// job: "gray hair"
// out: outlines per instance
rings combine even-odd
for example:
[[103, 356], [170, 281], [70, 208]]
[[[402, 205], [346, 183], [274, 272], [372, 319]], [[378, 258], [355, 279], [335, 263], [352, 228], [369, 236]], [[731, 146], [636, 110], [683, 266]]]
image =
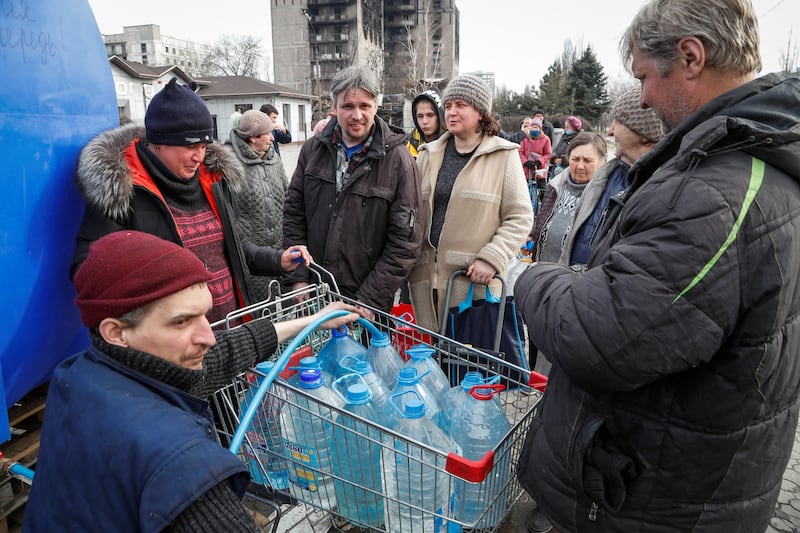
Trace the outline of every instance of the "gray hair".
[[600, 134], [589, 132], [581, 132], [569, 143], [567, 156], [569, 157], [574, 149], [580, 146], [588, 145], [593, 148], [601, 161], [605, 161], [607, 156], [607, 143], [604, 138]]
[[673, 63], [678, 58], [677, 45], [682, 38], [693, 36], [702, 41], [706, 54], [706, 67], [732, 72], [740, 76], [750, 75], [761, 70], [762, 66], [759, 50], [759, 38], [758, 21], [750, 0], [652, 0], [641, 8], [620, 40], [620, 50], [624, 65], [630, 70], [633, 53], [638, 50], [656, 59], [659, 73], [662, 77], [668, 74]]
[[336, 73], [333, 78], [331, 84], [331, 94], [334, 104], [337, 102], [337, 96], [341, 93], [354, 89], [361, 89], [370, 94], [377, 99], [377, 97], [380, 93], [380, 87], [377, 78], [374, 73], [365, 66], [361, 65], [353, 65], [342, 70]]

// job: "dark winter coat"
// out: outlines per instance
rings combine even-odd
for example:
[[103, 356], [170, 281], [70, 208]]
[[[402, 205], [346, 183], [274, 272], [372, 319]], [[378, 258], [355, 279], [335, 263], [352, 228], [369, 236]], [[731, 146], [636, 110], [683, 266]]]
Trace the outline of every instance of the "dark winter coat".
[[170, 525], [183, 532], [188, 524], [196, 531], [251, 531], [256, 528], [239, 501], [250, 479], [243, 464], [234, 454], [219, 445], [207, 398], [247, 369], [271, 356], [279, 344], [274, 326], [267, 320], [254, 320], [240, 327], [216, 333], [218, 343], [206, 352], [202, 370], [187, 369], [150, 354], [106, 343], [99, 335], [92, 335], [92, 348], [65, 360], [54, 372], [49, 389], [36, 474], [25, 516], [25, 532], [78, 531], [109, 531], [120, 532], [161, 531]]
[[[143, 139], [144, 129], [130, 125], [103, 132], [93, 139], [81, 150], [76, 177], [76, 184], [86, 204], [85, 212], [79, 231], [70, 272], [72, 277], [88, 254], [90, 244], [108, 233], [128, 229], [146, 232], [183, 246], [179, 232], [163, 197], [137, 155], [135, 145]], [[243, 170], [235, 157], [222, 146], [212, 143], [207, 146], [206, 157], [200, 168], [198, 178], [207, 199], [222, 223], [226, 256], [243, 305], [258, 301], [249, 292], [244, 273], [246, 264], [254, 275], [273, 275], [280, 272], [280, 253], [267, 247], [258, 247], [254, 243], [240, 239], [233, 223], [237, 218], [236, 208], [231, 199], [232, 193], [238, 191], [244, 178]]]
[[[334, 274], [340, 290], [345, 295], [382, 310], [390, 310], [395, 292], [405, 280], [419, 257], [422, 238], [422, 225], [418, 220], [422, 204], [420, 178], [417, 166], [405, 147], [405, 136], [390, 131], [385, 122], [376, 116], [372, 144], [364, 159], [353, 172], [345, 188], [337, 195], [335, 174], [336, 150], [332, 140], [333, 131], [338, 125], [334, 117], [323, 132], [306, 141], [301, 150], [296, 170], [291, 180], [284, 209], [284, 243], [305, 244], [316, 261]], [[295, 272], [294, 281], [308, 281], [308, 271], [300, 266]]]
[[[282, 251], [282, 227], [283, 207], [288, 186], [288, 181], [281, 158], [273, 150], [269, 150], [263, 157], [259, 157], [250, 147], [245, 139], [232, 130], [230, 134], [230, 147], [243, 166], [244, 178], [240, 183], [240, 189], [233, 194], [238, 213], [238, 228], [243, 238], [260, 246], [268, 246]], [[269, 285], [273, 278], [264, 276], [249, 276], [247, 284], [254, 299], [258, 301], [266, 299], [270, 296]]]
[[[56, 525], [71, 531], [92, 531], [100, 525], [107, 531], [153, 532], [163, 530], [200, 495], [226, 480], [241, 498], [250, 479], [241, 461], [216, 441], [213, 418], [206, 401], [138, 373], [105, 355], [94, 347], [65, 361], [54, 372], [48, 395], [48, 408], [39, 460], [42, 471], [37, 473], [26, 519], [26, 531], [52, 531]], [[78, 416], [89, 408], [92, 416]]]
[[526, 323], [546, 326], [529, 329], [533, 341], [552, 362], [549, 384], [539, 414], [533, 421], [520, 457], [519, 478], [560, 531], [764, 531], [771, 517], [794, 440], [800, 381], [800, 79], [782, 81], [774, 75], [755, 80], [714, 99], [683, 122], [629, 170], [633, 184], [596, 242], [586, 273], [577, 273], [562, 265], [538, 263], [523, 273], [514, 290]]

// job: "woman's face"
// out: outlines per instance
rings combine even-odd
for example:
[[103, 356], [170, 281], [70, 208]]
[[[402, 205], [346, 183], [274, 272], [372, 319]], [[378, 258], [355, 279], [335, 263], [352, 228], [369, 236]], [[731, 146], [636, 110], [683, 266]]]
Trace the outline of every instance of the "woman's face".
[[574, 182], [581, 184], [589, 182], [597, 168], [602, 164], [601, 157], [593, 147], [589, 144], [574, 147], [570, 152], [569, 161], [570, 174]]
[[254, 137], [250, 139], [250, 145], [253, 150], [258, 153], [263, 153], [267, 152], [269, 148], [272, 144], [274, 138], [272, 132], [270, 132]]
[[475, 134], [478, 130], [478, 125], [482, 117], [480, 113], [472, 105], [461, 99], [450, 99], [445, 102], [445, 117], [448, 131], [453, 135], [460, 138], [466, 138]]

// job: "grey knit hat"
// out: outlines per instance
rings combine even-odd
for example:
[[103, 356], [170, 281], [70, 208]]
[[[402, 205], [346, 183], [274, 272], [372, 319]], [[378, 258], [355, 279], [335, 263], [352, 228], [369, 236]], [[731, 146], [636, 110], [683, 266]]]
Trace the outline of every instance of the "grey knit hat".
[[243, 139], [248, 140], [254, 137], [260, 136], [273, 130], [273, 120], [266, 114], [257, 110], [247, 110], [242, 116], [239, 121], [236, 131]]
[[443, 97], [444, 102], [454, 99], [460, 99], [465, 101], [474, 107], [479, 113], [485, 117], [491, 115], [492, 99], [491, 89], [488, 84], [478, 77], [470, 74], [463, 74], [450, 81], [444, 92]]
[[640, 136], [656, 144], [663, 136], [663, 127], [661, 121], [652, 109], [644, 109], [640, 108], [641, 87], [638, 86], [625, 92], [616, 102], [612, 110], [612, 118], [621, 123]]

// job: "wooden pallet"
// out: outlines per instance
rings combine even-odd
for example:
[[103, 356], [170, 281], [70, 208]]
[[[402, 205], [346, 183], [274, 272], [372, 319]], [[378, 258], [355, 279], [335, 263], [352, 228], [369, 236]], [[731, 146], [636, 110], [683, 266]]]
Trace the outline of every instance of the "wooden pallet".
[[[11, 429], [11, 439], [0, 446], [4, 458], [31, 468], [35, 465], [38, 456], [39, 442], [47, 392], [46, 384], [33, 390], [8, 410], [9, 425]], [[0, 533], [12, 532], [21, 530], [22, 518], [24, 514], [24, 505], [27, 500], [30, 488], [27, 484], [9, 475], [0, 477]]]

